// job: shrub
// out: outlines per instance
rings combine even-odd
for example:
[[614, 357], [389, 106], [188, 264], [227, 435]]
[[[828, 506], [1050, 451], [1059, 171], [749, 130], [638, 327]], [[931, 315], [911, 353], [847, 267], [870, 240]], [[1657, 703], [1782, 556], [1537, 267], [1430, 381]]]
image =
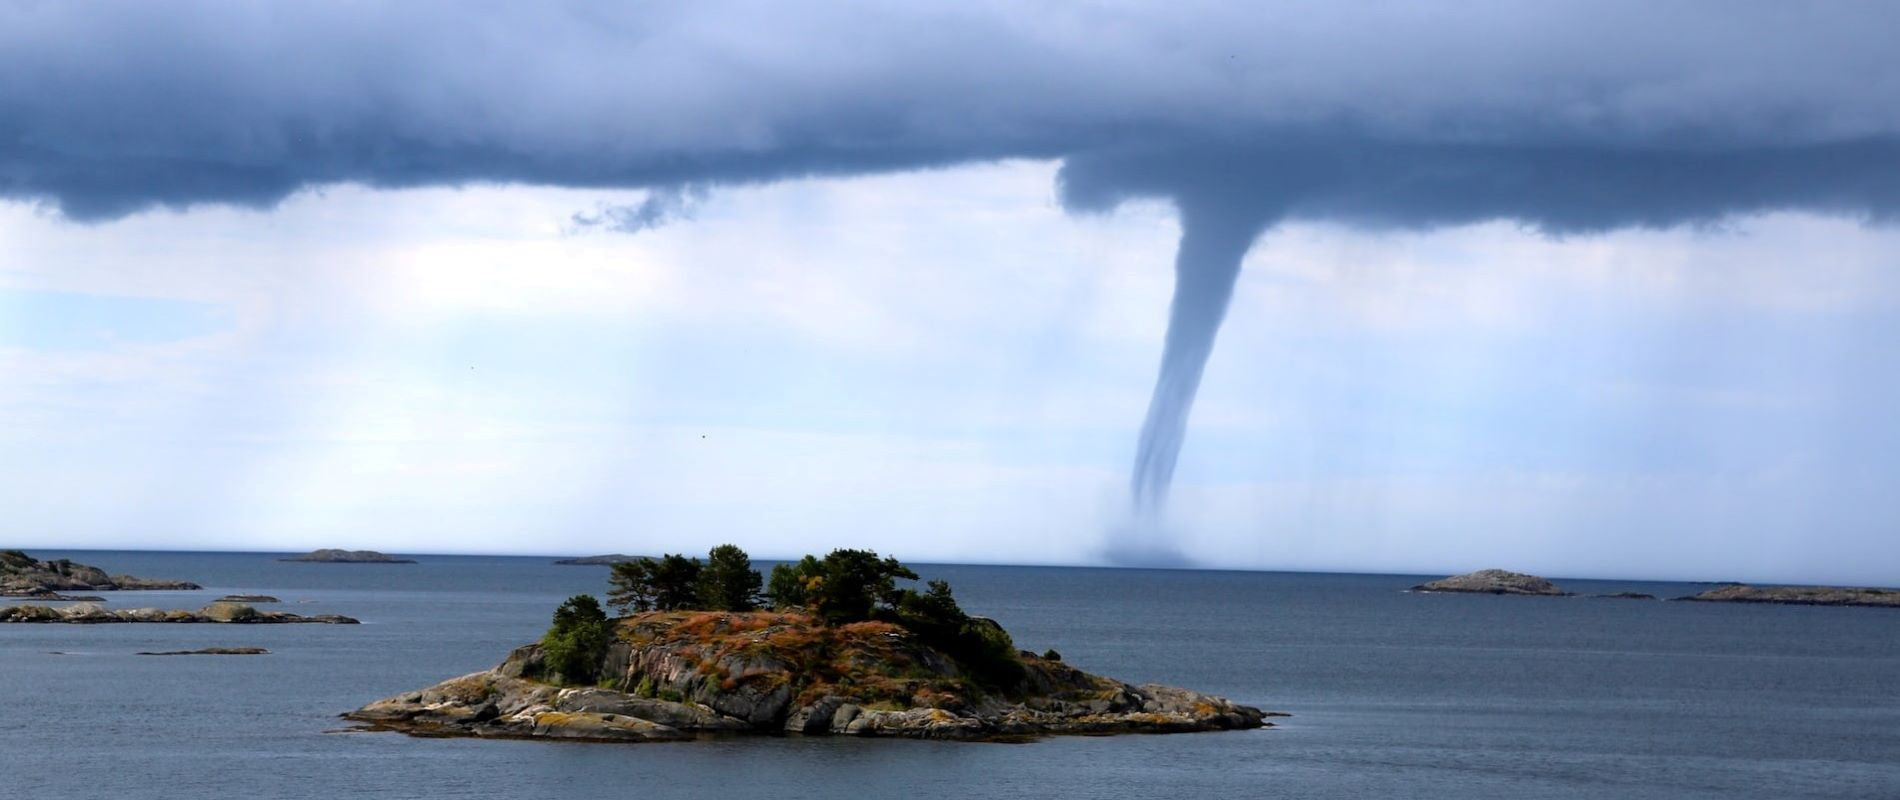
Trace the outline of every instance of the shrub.
[[968, 615], [959, 608], [948, 584], [942, 581], [929, 581], [926, 593], [902, 589], [896, 611], [897, 621], [926, 643], [950, 656], [964, 666], [979, 682], [998, 687], [1014, 684], [1022, 677], [1022, 668], [1013, 643], [1006, 632], [992, 620]]
[[1054, 662], [1058, 662], [1062, 661], [1061, 653], [1052, 648], [1045, 651], [1041, 657], [1045, 660]]
[[574, 684], [592, 684], [597, 677], [600, 664], [611, 641], [611, 626], [598, 601], [591, 595], [576, 595], [564, 602], [554, 613], [552, 624], [542, 640], [549, 677], [559, 682]]

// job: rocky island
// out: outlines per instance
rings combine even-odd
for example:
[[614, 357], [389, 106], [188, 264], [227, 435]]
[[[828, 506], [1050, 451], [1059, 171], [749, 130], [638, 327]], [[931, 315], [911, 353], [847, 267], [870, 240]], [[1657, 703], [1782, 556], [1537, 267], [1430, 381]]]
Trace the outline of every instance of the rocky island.
[[635, 562], [644, 557], [621, 554], [607, 554], [591, 556], [560, 559], [552, 562], [556, 565], [599, 565], [610, 566], [615, 564]]
[[215, 624], [278, 624], [301, 623], [332, 624], [357, 624], [359, 620], [339, 615], [303, 616], [286, 612], [260, 611], [248, 605], [224, 602], [215, 602], [196, 611], [147, 608], [109, 610], [95, 604], [85, 603], [62, 608], [34, 605], [0, 607], [0, 623], [55, 623], [78, 624], [146, 623]]
[[1433, 581], [1412, 587], [1415, 592], [1476, 593], [1512, 595], [1566, 596], [1570, 594], [1546, 579], [1537, 576], [1497, 569], [1485, 569], [1474, 572]]
[[401, 558], [375, 551], [360, 550], [354, 551], [338, 549], [320, 549], [306, 554], [277, 559], [283, 562], [316, 563], [360, 563], [383, 564], [412, 564], [417, 563], [412, 559]]
[[1591, 595], [1593, 597], [1609, 599], [1652, 600], [1659, 599], [1654, 595], [1646, 593], [1628, 591]]
[[1261, 728], [1272, 714], [1214, 696], [1153, 684], [1135, 686], [1064, 665], [1058, 654], [1018, 651], [1000, 625], [958, 610], [947, 585], [933, 580], [927, 592], [895, 588], [892, 578], [916, 579], [904, 566], [866, 551], [845, 550], [774, 569], [767, 610], [754, 607], [761, 580], [738, 549], [723, 546], [704, 565], [675, 555], [616, 566], [612, 600], [632, 613], [610, 621], [590, 594], [563, 603], [543, 641], [516, 649], [497, 667], [368, 704], [343, 716], [368, 728], [423, 735], [631, 742], [677, 740], [709, 734], [822, 734], [972, 740], [1019, 739], [1058, 734], [1166, 733]]
[[193, 650], [165, 651], [143, 651], [135, 654], [142, 656], [178, 656], [201, 655], [268, 655], [271, 651], [260, 647], [212, 647]]
[[1697, 594], [1677, 599], [1682, 601], [1705, 602], [1881, 607], [1900, 608], [1900, 589], [1791, 586], [1756, 586], [1741, 584], [1724, 584]]
[[98, 602], [97, 597], [73, 597], [59, 594], [64, 591], [194, 590], [203, 588], [192, 582], [147, 579], [126, 575], [109, 575], [102, 569], [64, 559], [40, 561], [19, 550], [0, 550], [0, 596], [33, 598], [50, 601], [84, 600]]

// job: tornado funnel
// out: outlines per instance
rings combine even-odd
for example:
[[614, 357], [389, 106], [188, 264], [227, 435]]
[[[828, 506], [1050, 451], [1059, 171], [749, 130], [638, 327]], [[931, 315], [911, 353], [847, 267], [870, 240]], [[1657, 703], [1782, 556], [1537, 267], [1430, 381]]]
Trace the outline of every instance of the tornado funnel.
[[1161, 364], [1140, 436], [1131, 478], [1131, 498], [1137, 520], [1156, 521], [1166, 505], [1174, 473], [1185, 436], [1187, 421], [1208, 359], [1230, 302], [1243, 258], [1269, 218], [1243, 210], [1179, 198], [1181, 236], [1175, 264], [1176, 279]]

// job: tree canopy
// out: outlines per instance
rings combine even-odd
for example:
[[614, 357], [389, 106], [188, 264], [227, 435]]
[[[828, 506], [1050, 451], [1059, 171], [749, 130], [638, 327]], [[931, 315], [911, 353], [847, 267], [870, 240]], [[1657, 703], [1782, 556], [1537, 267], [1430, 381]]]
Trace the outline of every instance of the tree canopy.
[[680, 610], [700, 607], [700, 582], [703, 565], [698, 559], [676, 554], [668, 554], [657, 560], [645, 557], [633, 561], [614, 564], [609, 579], [609, 604], [624, 613], [658, 610]]
[[555, 610], [551, 626], [542, 639], [548, 673], [565, 683], [588, 684], [595, 681], [602, 658], [610, 644], [612, 627], [596, 598], [591, 595], [584, 594], [571, 597]]
[[700, 570], [697, 583], [697, 591], [700, 607], [709, 610], [734, 611], [749, 611], [757, 608], [761, 591], [762, 581], [760, 574], [752, 568], [748, 554], [737, 546], [726, 544], [711, 548], [704, 568]]
[[835, 549], [822, 558], [808, 555], [796, 562], [774, 566], [768, 584], [752, 566], [749, 556], [737, 546], [726, 544], [712, 548], [705, 561], [674, 554], [615, 564], [610, 579], [609, 602], [623, 613], [665, 610], [749, 611], [757, 608], [762, 598], [775, 610], [807, 611], [826, 624], [839, 625], [875, 620], [898, 624], [966, 666], [978, 678], [1002, 685], [1020, 675], [1021, 666], [1011, 639], [994, 621], [968, 615], [960, 608], [947, 582], [930, 580], [923, 591], [897, 585], [899, 581], [916, 581], [918, 574], [892, 557], [881, 557], [871, 550]]

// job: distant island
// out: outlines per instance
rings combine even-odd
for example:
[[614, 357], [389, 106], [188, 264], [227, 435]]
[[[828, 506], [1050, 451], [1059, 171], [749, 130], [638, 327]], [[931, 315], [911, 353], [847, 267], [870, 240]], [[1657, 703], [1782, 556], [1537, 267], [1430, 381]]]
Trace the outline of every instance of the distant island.
[[363, 550], [319, 549], [307, 554], [277, 559], [283, 562], [326, 563], [414, 564], [416, 560], [397, 557], [375, 551]]
[[607, 554], [591, 556], [560, 559], [552, 562], [557, 565], [603, 565], [610, 566], [616, 564], [634, 562], [646, 557], [621, 554]]
[[1864, 588], [1792, 586], [1755, 586], [1731, 583], [1678, 599], [1682, 601], [1703, 602], [1879, 607], [1900, 608], [1900, 590]]
[[561, 606], [541, 642], [517, 648], [498, 667], [371, 703], [341, 716], [369, 727], [421, 736], [463, 736], [629, 742], [689, 739], [707, 732], [827, 734], [969, 740], [1019, 739], [1054, 734], [1162, 733], [1260, 728], [1271, 714], [1210, 695], [1153, 684], [1134, 686], [1069, 667], [1058, 653], [1019, 651], [999, 624], [960, 611], [947, 584], [932, 580], [925, 591], [896, 587], [894, 580], [918, 577], [895, 560], [861, 550], [841, 550], [774, 568], [768, 589], [738, 547], [715, 547], [706, 562], [675, 555], [616, 564], [610, 582], [609, 602], [627, 615], [610, 620], [592, 595], [576, 595]]
[[1412, 587], [1411, 592], [1475, 593], [1511, 595], [1566, 596], [1570, 594], [1548, 580], [1537, 576], [1497, 569], [1486, 569], [1433, 581]]
[[286, 612], [262, 611], [245, 604], [225, 602], [215, 602], [196, 611], [143, 608], [111, 610], [89, 603], [60, 608], [38, 605], [0, 607], [0, 624], [102, 624], [125, 623], [170, 624], [283, 624], [304, 623], [327, 624], [358, 624], [359, 620], [339, 615], [303, 616]]
[[200, 655], [270, 655], [270, 650], [259, 647], [211, 647], [194, 650], [162, 651], [142, 651], [135, 654], [142, 656], [177, 656]]
[[59, 594], [64, 591], [198, 590], [203, 588], [197, 584], [183, 581], [145, 579], [127, 575], [109, 575], [102, 569], [64, 559], [40, 561], [19, 550], [0, 550], [0, 596], [32, 598], [51, 601], [74, 600], [101, 601], [95, 597], [72, 597]]

